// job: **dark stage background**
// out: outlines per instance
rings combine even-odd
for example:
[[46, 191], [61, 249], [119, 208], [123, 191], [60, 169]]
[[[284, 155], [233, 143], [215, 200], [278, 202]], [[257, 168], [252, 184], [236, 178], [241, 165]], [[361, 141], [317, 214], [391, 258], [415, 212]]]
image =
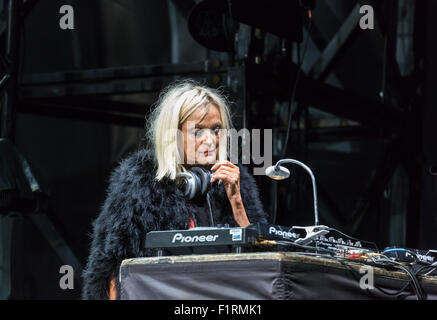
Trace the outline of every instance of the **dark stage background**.
[[[110, 172], [123, 157], [143, 144], [145, 115], [163, 87], [177, 78], [192, 78], [226, 90], [231, 98], [237, 128], [273, 129], [273, 161], [279, 160], [284, 146], [293, 85], [299, 60], [303, 60], [295, 101], [292, 106], [292, 128], [286, 156], [305, 162], [313, 169], [317, 180], [321, 224], [336, 228], [358, 238], [376, 242], [380, 248], [395, 246], [423, 249], [437, 249], [437, 153], [436, 65], [437, 47], [435, 42], [437, 2], [432, 0], [386, 0], [380, 1], [320, 0], [303, 2], [313, 6], [311, 26], [305, 11], [297, 8], [281, 9], [282, 1], [269, 1], [260, 19], [248, 4], [240, 13], [236, 2], [231, 13], [267, 23], [274, 20], [279, 26], [279, 32], [230, 19], [226, 1], [215, 1], [224, 5], [208, 12], [208, 23], [194, 24], [189, 13], [203, 1], [183, 0], [66, 0], [12, 1], [13, 19], [8, 20], [10, 0], [0, 0], [0, 34], [2, 58], [9, 50], [11, 59], [2, 59], [1, 75], [12, 74], [1, 92], [1, 137], [6, 138], [28, 162], [47, 197], [39, 213], [17, 208], [2, 211], [0, 223], [1, 237], [1, 299], [79, 299], [81, 291], [80, 268], [84, 266], [89, 253], [91, 224], [104, 200]], [[312, 188], [307, 172], [291, 166], [292, 178], [278, 183], [261, 176], [256, 176], [265, 208], [274, 219], [274, 195], [277, 188], [277, 214], [274, 223], [280, 225], [311, 225], [313, 221]], [[362, 30], [359, 26], [359, 6], [371, 3], [375, 11], [375, 30]], [[60, 267], [66, 264], [75, 265], [75, 289], [63, 290], [59, 288]], [[70, 4], [74, 10], [74, 30], [61, 30], [59, 7]], [[223, 24], [214, 25], [215, 17], [223, 13], [228, 17]], [[303, 17], [301, 41], [289, 41], [299, 36], [299, 16]], [[191, 22], [199, 37], [203, 35], [201, 44], [188, 29]]]

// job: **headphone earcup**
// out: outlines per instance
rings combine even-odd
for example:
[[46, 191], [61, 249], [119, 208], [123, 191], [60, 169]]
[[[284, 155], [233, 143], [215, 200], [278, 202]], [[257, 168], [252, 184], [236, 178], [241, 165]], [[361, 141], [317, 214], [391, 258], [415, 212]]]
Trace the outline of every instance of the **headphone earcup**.
[[195, 196], [200, 196], [206, 194], [206, 192], [210, 189], [211, 183], [210, 184], [211, 175], [209, 171], [201, 167], [195, 167], [191, 169], [191, 170], [198, 179], [199, 183], [199, 188], [195, 190], [197, 191]]
[[207, 193], [211, 186], [210, 179], [211, 181], [211, 173], [207, 170], [201, 167], [193, 167], [187, 172], [182, 172], [177, 174], [177, 185], [178, 183], [177, 193], [190, 200], [197, 197], [201, 196]]
[[198, 177], [194, 174], [192, 172], [188, 171], [189, 172], [181, 172], [176, 175], [176, 182], [177, 186], [176, 191], [177, 194], [182, 196], [187, 199], [191, 200], [192, 199], [196, 196], [196, 191], [200, 186], [200, 181]]

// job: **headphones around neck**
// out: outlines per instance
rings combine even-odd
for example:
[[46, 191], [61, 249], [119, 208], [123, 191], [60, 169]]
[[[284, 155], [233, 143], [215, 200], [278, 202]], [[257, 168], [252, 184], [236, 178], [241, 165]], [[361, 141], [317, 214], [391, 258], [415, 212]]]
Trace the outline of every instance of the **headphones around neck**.
[[176, 182], [179, 190], [182, 196], [189, 200], [199, 197], [206, 194], [210, 190], [211, 186], [211, 182], [210, 181], [212, 177], [212, 173], [208, 170], [202, 167], [192, 167], [189, 171], [183, 172], [178, 173], [176, 177]]

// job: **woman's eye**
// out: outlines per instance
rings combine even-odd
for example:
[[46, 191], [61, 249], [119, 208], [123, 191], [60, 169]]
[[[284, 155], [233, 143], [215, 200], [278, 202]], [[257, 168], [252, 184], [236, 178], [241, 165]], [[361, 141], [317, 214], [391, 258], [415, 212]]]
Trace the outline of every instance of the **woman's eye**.
[[204, 129], [200, 129], [195, 131], [195, 135], [196, 137], [200, 137], [204, 134], [205, 130]]
[[194, 135], [197, 137], [203, 136], [201, 135], [206, 131], [212, 134], [216, 135], [220, 134], [220, 130], [222, 130], [218, 128], [213, 130], [209, 129], [202, 129], [194, 131]]

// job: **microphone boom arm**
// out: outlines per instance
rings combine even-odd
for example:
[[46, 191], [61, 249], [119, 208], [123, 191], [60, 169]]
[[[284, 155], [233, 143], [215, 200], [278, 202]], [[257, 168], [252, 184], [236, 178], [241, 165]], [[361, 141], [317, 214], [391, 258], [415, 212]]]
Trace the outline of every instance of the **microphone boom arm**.
[[283, 164], [288, 163], [292, 163], [298, 165], [302, 167], [309, 173], [311, 177], [313, 190], [314, 206], [314, 220], [315, 218], [314, 226], [318, 226], [319, 222], [318, 212], [317, 195], [316, 183], [314, 175], [312, 171], [308, 166], [301, 162], [293, 159], [281, 159], [283, 160], [279, 160], [275, 166], [275, 169], [278, 170], [280, 165]]

